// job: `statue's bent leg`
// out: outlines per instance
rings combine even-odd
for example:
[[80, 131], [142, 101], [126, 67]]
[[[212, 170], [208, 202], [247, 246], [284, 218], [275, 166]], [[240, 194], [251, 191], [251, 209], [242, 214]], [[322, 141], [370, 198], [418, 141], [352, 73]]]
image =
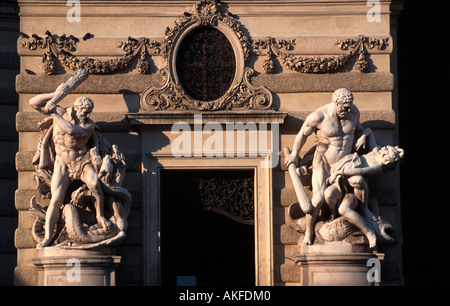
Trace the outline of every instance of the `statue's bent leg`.
[[342, 193], [337, 186], [333, 184], [327, 187], [324, 193], [325, 202], [327, 203], [330, 209], [332, 214], [331, 219], [337, 218], [338, 214], [338, 205], [342, 197]]
[[355, 195], [358, 199], [359, 200], [367, 206], [369, 194], [369, 190], [368, 186], [366, 182], [362, 176], [357, 175], [349, 178], [348, 177], [348, 182], [350, 186], [354, 188], [354, 193]]
[[108, 231], [110, 228], [110, 221], [104, 217], [104, 195], [97, 174], [96, 170], [93, 168], [92, 164], [86, 164], [83, 169], [82, 176], [81, 174], [81, 179], [92, 193], [95, 199], [95, 203], [96, 215], [97, 220], [102, 226], [105, 231]]
[[347, 194], [342, 201], [339, 208], [339, 213], [348, 221], [360, 229], [366, 236], [369, 242], [369, 247], [372, 248], [376, 246], [376, 236], [372, 229], [370, 229], [365, 221], [362, 216], [355, 211], [359, 203], [355, 195], [351, 194]]

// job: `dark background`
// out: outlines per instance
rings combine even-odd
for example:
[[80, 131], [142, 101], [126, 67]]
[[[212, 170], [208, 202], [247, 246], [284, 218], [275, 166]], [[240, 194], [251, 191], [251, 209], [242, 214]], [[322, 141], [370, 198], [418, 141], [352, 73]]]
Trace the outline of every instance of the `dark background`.
[[429, 1], [405, 0], [404, 9], [398, 20], [398, 77], [397, 81], [399, 96], [398, 119], [400, 138], [400, 146], [405, 149], [405, 157], [401, 164], [401, 197], [403, 233], [404, 285], [450, 285], [450, 257], [447, 252], [450, 248], [450, 207], [449, 196], [450, 184], [447, 176], [449, 172], [450, 140], [448, 133], [450, 126], [449, 108], [450, 100], [450, 79], [448, 75], [450, 66], [448, 55], [450, 24], [450, 14], [444, 1]]

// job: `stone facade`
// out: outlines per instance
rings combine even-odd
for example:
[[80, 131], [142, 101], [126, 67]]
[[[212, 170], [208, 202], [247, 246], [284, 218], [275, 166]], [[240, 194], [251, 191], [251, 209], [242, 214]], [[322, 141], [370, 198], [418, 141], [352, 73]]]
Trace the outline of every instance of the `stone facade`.
[[[52, 92], [70, 76], [84, 58], [96, 59], [101, 66], [91, 65], [89, 79], [60, 102], [62, 106], [69, 107], [80, 94], [87, 95], [96, 102], [92, 117], [107, 138], [119, 146], [127, 159], [127, 172], [124, 186], [133, 194], [133, 204], [128, 220], [127, 239], [116, 249], [122, 260], [116, 274], [116, 282], [120, 285], [157, 285], [159, 281], [158, 245], [155, 240], [158, 236], [158, 176], [153, 175], [161, 168], [176, 169], [235, 169], [241, 167], [255, 169], [258, 184], [255, 219], [256, 283], [263, 285], [300, 285], [301, 275], [295, 259], [299, 251], [299, 235], [288, 222], [288, 206], [298, 200], [282, 158], [275, 168], [264, 169], [260, 161], [278, 159], [271, 153], [252, 156], [249, 130], [244, 141], [246, 145], [241, 152], [235, 145], [234, 158], [207, 158], [193, 148], [191, 157], [174, 158], [172, 145], [177, 136], [171, 132], [172, 125], [181, 120], [193, 127], [190, 136], [193, 140], [196, 109], [182, 110], [165, 109], [149, 112], [143, 108], [141, 95], [151, 88], [160, 88], [168, 76], [160, 73], [172, 63], [168, 39], [184, 20], [188, 25], [192, 6], [204, 2], [184, 1], [81, 1], [81, 22], [70, 22], [67, 16], [69, 9], [64, 1], [53, 2], [20, 0], [20, 36], [17, 41], [17, 50], [20, 57], [20, 72], [16, 78], [16, 90], [19, 95], [19, 106], [16, 118], [19, 148], [16, 158], [18, 177], [15, 204], [18, 211], [18, 225], [14, 240], [17, 251], [17, 264], [14, 275], [16, 285], [36, 285], [38, 278], [32, 259], [39, 255], [31, 235], [32, 219], [29, 205], [30, 199], [35, 193], [34, 169], [31, 163], [38, 135], [38, 123], [44, 118], [30, 107], [28, 100], [38, 94]], [[225, 128], [227, 122], [267, 122], [280, 125], [278, 131], [272, 128], [268, 137], [280, 136], [279, 147], [268, 150], [277, 153], [285, 146], [290, 146], [307, 115], [330, 100], [333, 91], [344, 86], [354, 93], [354, 102], [361, 112], [361, 124], [373, 130], [379, 145], [398, 145], [396, 114], [397, 102], [395, 85], [396, 57], [395, 6], [389, 1], [380, 1], [378, 22], [369, 22], [366, 15], [370, 7], [360, 1], [229, 1], [225, 4], [223, 19], [241, 25], [239, 31], [222, 28], [229, 37], [236, 35], [233, 47], [242, 51], [237, 57], [238, 73], [251, 92], [263, 88], [271, 93], [271, 110], [253, 110], [248, 104], [244, 110], [201, 111], [203, 123], [215, 121]], [[401, 238], [401, 227], [398, 170], [372, 181], [382, 215], [395, 226], [397, 238]], [[377, 251], [385, 254], [382, 266], [382, 284], [400, 285], [402, 275], [402, 254], [400, 242], [389, 246], [379, 246]], [[316, 142], [310, 138], [299, 156], [304, 155]], [[246, 68], [255, 70], [247, 79]], [[206, 135], [199, 147], [204, 148]], [[312, 64], [301, 64], [306, 59]], [[140, 52], [146, 52], [143, 61]]]

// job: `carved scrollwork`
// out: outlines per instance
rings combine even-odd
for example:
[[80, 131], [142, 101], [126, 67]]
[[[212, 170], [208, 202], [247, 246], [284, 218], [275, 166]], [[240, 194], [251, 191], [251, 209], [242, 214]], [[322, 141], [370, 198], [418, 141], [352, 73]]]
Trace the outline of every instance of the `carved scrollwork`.
[[366, 59], [367, 52], [365, 48], [372, 49], [376, 47], [380, 50], [384, 49], [388, 44], [388, 38], [380, 39], [370, 38], [360, 35], [357, 40], [351, 39], [339, 40], [335, 41], [341, 50], [349, 50], [348, 54], [343, 54], [335, 56], [329, 56], [325, 57], [321, 56], [311, 57], [297, 56], [283, 53], [280, 49], [292, 50], [295, 44], [295, 40], [276, 40], [270, 36], [264, 40], [256, 40], [253, 44], [253, 49], [256, 54], [261, 54], [261, 49], [266, 49], [266, 58], [263, 67], [263, 71], [269, 74], [274, 73], [274, 57], [280, 58], [285, 66], [292, 70], [303, 73], [331, 73], [343, 68], [350, 60], [354, 55], [359, 54], [358, 58], [354, 64], [355, 69], [360, 72], [366, 72], [369, 67], [369, 63]]
[[152, 87], [148, 89], [142, 94], [140, 107], [142, 111], [150, 111], [170, 109], [200, 110], [204, 111], [223, 110], [228, 109], [244, 108], [258, 110], [272, 109], [272, 94], [268, 89], [262, 86], [256, 87], [251, 84], [249, 79], [254, 73], [253, 69], [246, 67], [242, 81], [233, 84], [226, 95], [219, 99], [214, 101], [200, 101], [193, 99], [185, 93], [182, 87], [172, 82], [169, 73], [168, 68], [165, 68], [160, 71], [165, 80], [162, 86], [158, 87]]
[[160, 70], [160, 73], [164, 79], [163, 85], [158, 87], [152, 87], [146, 90], [141, 96], [140, 106], [141, 110], [147, 111], [156, 110], [162, 110], [170, 108], [177, 109], [188, 109], [188, 105], [187, 105], [182, 101], [188, 97], [184, 94], [184, 90], [180, 86], [176, 85], [170, 80], [168, 68], [167, 67]]
[[[62, 35], [63, 36], [52, 35], [48, 30], [43, 38], [35, 34], [30, 38], [27, 34], [21, 33], [20, 36], [22, 40], [22, 47], [26, 47], [31, 50], [44, 49], [46, 50], [43, 57], [44, 69], [44, 73], [49, 74], [56, 74], [56, 60], [66, 67], [75, 71], [82, 68], [86, 69], [91, 74], [111, 74], [119, 72], [127, 68], [132, 60], [139, 56], [137, 64], [137, 70], [142, 74], [146, 74], [150, 72], [150, 55], [160, 53], [160, 43], [156, 41], [151, 41], [144, 37], [137, 39], [129, 37], [127, 42], [119, 42], [117, 46], [124, 50], [125, 54], [121, 57], [103, 61], [87, 57], [80, 59], [69, 52], [75, 51], [79, 39], [71, 35], [70, 36]], [[85, 35], [84, 40], [89, 39], [92, 35]]]
[[247, 67], [244, 72], [243, 82], [237, 84], [233, 87], [231, 97], [231, 101], [228, 106], [228, 108], [239, 108], [244, 107], [250, 109], [259, 110], [263, 110], [272, 109], [272, 94], [268, 89], [263, 86], [255, 87], [249, 82], [249, 78], [253, 75], [254, 71], [253, 69]]
[[172, 28], [167, 27], [165, 33], [165, 37], [161, 47], [162, 51], [161, 52], [164, 59], [167, 64], [170, 52], [173, 48], [176, 38], [186, 26], [193, 23], [199, 26], [217, 26], [220, 21], [231, 29], [239, 40], [244, 54], [246, 63], [250, 55], [251, 45], [249, 38], [244, 33], [239, 22], [235, 18], [233, 14], [225, 10], [220, 0], [215, 1], [207, 0], [202, 0], [194, 5], [189, 12], [184, 12], [183, 17], [175, 20], [175, 26]]
[[[244, 33], [239, 22], [235, 19], [234, 15], [225, 10], [220, 1], [202, 0], [194, 5], [189, 12], [185, 12], [183, 17], [176, 20], [174, 28], [167, 28], [164, 41], [161, 46], [161, 53], [166, 62], [167, 66], [160, 70], [165, 80], [161, 87], [152, 87], [146, 90], [141, 96], [141, 111], [151, 111], [169, 109], [184, 109], [205, 111], [224, 110], [242, 108], [263, 110], [272, 108], [272, 95], [268, 89], [262, 86], [256, 87], [251, 84], [249, 79], [254, 73], [253, 69], [245, 66], [250, 54], [250, 40]], [[186, 91], [179, 75], [181, 71], [177, 70], [177, 59], [179, 60], [184, 39], [190, 39], [190, 35], [199, 29], [206, 31], [211, 28], [218, 31], [230, 42], [230, 47], [235, 56], [235, 64], [229, 64], [227, 69], [233, 69], [234, 73], [226, 74], [231, 76], [230, 88], [221, 92], [217, 99], [214, 95], [214, 100], [195, 98]], [[194, 52], [192, 57], [193, 67], [188, 75], [190, 81], [197, 87], [199, 81], [194, 76], [202, 75], [197, 70], [209, 63], [201, 60], [215, 53], [220, 49], [218, 44], [211, 44], [209, 39], [201, 46], [207, 49], [211, 48], [210, 53]], [[224, 65], [225, 61], [219, 57], [219, 61]], [[215, 71], [210, 75], [221, 75]], [[210, 86], [212, 81], [208, 79], [207, 85]]]

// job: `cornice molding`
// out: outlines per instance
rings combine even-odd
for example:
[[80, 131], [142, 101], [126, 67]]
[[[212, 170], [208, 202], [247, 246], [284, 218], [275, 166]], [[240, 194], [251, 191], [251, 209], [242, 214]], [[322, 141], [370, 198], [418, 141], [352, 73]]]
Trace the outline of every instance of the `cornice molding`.
[[[256, 75], [251, 78], [251, 85], [256, 87], [264, 85], [270, 92], [279, 93], [333, 92], [336, 88], [340, 88], [344, 87], [349, 89], [353, 92], [389, 92], [393, 90], [394, 86], [394, 78], [393, 74], [385, 72], [376, 72], [368, 73], [350, 72], [318, 74], [293, 73], [263, 74]], [[140, 74], [117, 74], [113, 75], [92, 75], [82, 84], [71, 93], [76, 94], [140, 94], [146, 90], [149, 86], [160, 87], [164, 84], [164, 78], [159, 74], [142, 75]], [[37, 75], [19, 74], [16, 78], [16, 92], [20, 94], [37, 94], [45, 92], [50, 92], [66, 79], [67, 75]]]

